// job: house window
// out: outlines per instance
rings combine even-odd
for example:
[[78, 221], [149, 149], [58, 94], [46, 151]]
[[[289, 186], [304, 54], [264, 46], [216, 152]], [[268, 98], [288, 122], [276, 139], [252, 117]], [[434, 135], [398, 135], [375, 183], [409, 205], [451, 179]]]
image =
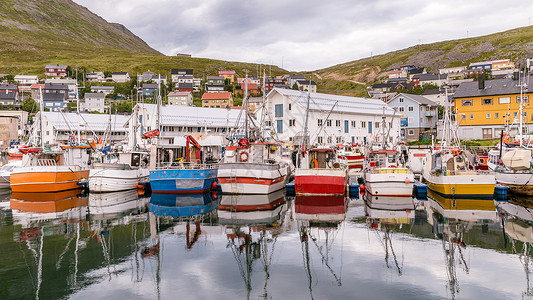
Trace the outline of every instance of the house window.
[[408, 109], [408, 111], [414, 111], [414, 107], [413, 106], [409, 106]]
[[332, 142], [332, 138], [330, 135], [327, 140], [330, 145]]
[[330, 119], [329, 119], [327, 120], [326, 121], [326, 125], [329, 127], [331, 127], [332, 123]]
[[420, 111], [423, 111], [424, 109], [424, 107], [422, 106], [420, 106]]
[[494, 118], [499, 118], [499, 113], [495, 113], [494, 116]]
[[351, 127], [355, 128], [356, 126], [356, 121], [351, 121]]
[[291, 119], [290, 121], [289, 119], [289, 126], [292, 126], [290, 127], [295, 126], [295, 119]]
[[491, 98], [485, 98], [483, 99], [482, 100], [482, 105], [492, 105], [493, 103], [493, 99]]
[[283, 120], [277, 120], [277, 133], [283, 133]]
[[430, 111], [431, 110], [429, 106], [427, 106], [426, 109], [426, 111]]
[[339, 127], [341, 126], [341, 120], [336, 120], [336, 126]]
[[316, 120], [318, 121], [318, 126], [322, 126], [323, 122], [323, 120], [321, 119]]
[[408, 135], [412, 136], [413, 134], [414, 136], [414, 130], [413, 129], [409, 129], [408, 131]]
[[399, 111], [401, 112], [404, 112], [404, 107], [399, 107]]
[[283, 117], [283, 104], [276, 104], [275, 107], [275, 117]]
[[374, 126], [376, 127], [374, 128], [379, 128], [380, 123], [379, 122], [375, 122]]
[[474, 119], [474, 114], [470, 114], [470, 119]]
[[288, 106], [288, 110], [291, 110], [292, 108], [292, 104], [289, 103]]
[[491, 118], [491, 114], [489, 113], [487, 113], [486, 116], [487, 119], [490, 119]]
[[471, 99], [469, 100], [462, 100], [462, 106], [470, 106], [474, 105], [471, 103], [473, 103]]
[[510, 97], [499, 97], [499, 104], [507, 104], [511, 102]]
[[323, 142], [323, 137], [319, 136], [317, 140], [319, 144], [322, 144]]
[[400, 103], [403, 103], [404, 102], [404, 98], [402, 97], [400, 97], [399, 100]]
[[366, 128], [366, 122], [362, 121], [361, 124], [361, 128]]
[[[522, 96], [523, 101], [524, 103], [528, 103], [529, 101], [529, 96]], [[521, 100], [520, 96], [517, 96], [516, 99], [516, 103], [520, 103], [521, 101]]]

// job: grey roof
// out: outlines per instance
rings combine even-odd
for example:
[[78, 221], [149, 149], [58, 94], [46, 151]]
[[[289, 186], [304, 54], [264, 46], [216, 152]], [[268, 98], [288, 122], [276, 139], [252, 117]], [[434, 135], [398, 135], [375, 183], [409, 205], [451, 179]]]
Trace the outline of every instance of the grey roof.
[[142, 88], [145, 89], [156, 89], [158, 88], [158, 84], [151, 84], [143, 83]]
[[400, 97], [402, 96], [410, 99], [416, 102], [421, 105], [436, 106], [438, 106], [438, 104], [433, 101], [428, 99], [425, 97], [420, 95], [412, 94], [400, 93], [392, 98], [391, 100], [396, 99], [394, 98]]
[[163, 80], [167, 78], [167, 76], [166, 75], [158, 74], [154, 74], [156, 75], [152, 75], [151, 79], [154, 80], [159, 80], [160, 77]]
[[0, 84], [0, 90], [17, 90], [17, 85], [13, 84]]
[[[455, 93], [454, 98], [474, 97], [481, 96], [503, 95], [506, 94], [519, 94], [520, 92], [519, 82], [511, 79], [501, 79], [497, 80], [489, 80], [485, 81], [485, 89], [479, 89], [477, 81], [471, 82], [467, 82], [460, 84]], [[530, 91], [533, 90], [533, 82], [531, 82], [526, 89]]]
[[433, 74], [418, 74], [411, 77], [414, 79], [419, 79], [420, 81], [439, 80], [445, 80], [449, 77], [448, 76], [447, 74], [437, 74], [439, 75]]
[[224, 77], [222, 76], [207, 76], [207, 80], [224, 80]]
[[193, 69], [171, 69], [171, 74], [180, 74], [193, 75]]
[[114, 86], [91, 86], [91, 90], [110, 90], [108, 91], [114, 90]]
[[66, 94], [60, 93], [44, 93], [43, 96], [43, 101], [64, 101], [66, 98]]
[[46, 90], [63, 90], [68, 91], [69, 89], [68, 85], [64, 84], [56, 84], [46, 83], [44, 89], [46, 93]]
[[266, 96], [269, 97], [273, 93], [278, 93], [291, 99], [305, 108], [307, 106], [308, 96], [310, 96], [309, 109], [315, 111], [330, 111], [335, 103], [337, 103], [333, 109], [333, 112], [353, 114], [382, 115], [392, 116], [395, 112], [386, 103], [380, 100], [376, 99], [344, 96], [310, 92], [289, 89], [285, 89], [276, 87]]
[[11, 100], [15, 101], [17, 97], [17, 92], [0, 92], [0, 100]]
[[116, 131], [125, 132], [124, 124], [130, 116], [124, 115], [115, 115], [101, 114], [89, 114], [81, 113], [79, 119], [77, 113], [44, 112], [43, 113], [44, 117], [53, 125], [56, 130], [71, 130], [76, 131], [78, 128], [80, 123], [83, 125], [82, 130], [103, 131], [107, 130], [111, 118], [111, 130]]
[[185, 88], [192, 89], [193, 88], [193, 84], [191, 83], [180, 83], [179, 86], [180, 90], [181, 88]]
[[380, 88], [391, 88], [397, 84], [394, 83], [376, 83], [378, 84], [373, 84], [372, 87], [373, 89]]
[[533, 58], [533, 54], [526, 54], [526, 59], [530, 59]]
[[65, 65], [46, 65], [45, 68], [46, 68], [49, 69], [47, 68], [61, 69], [65, 69], [68, 67]]
[[421, 67], [419, 68], [415, 68], [410, 70], [409, 72], [411, 75], [418, 74], [422, 74], [424, 72], [425, 68]]
[[405, 77], [401, 77], [399, 78], [390, 78], [386, 81], [389, 83], [407, 82], [407, 78]]
[[129, 73], [127, 72], [113, 72], [112, 75], [126, 75]]
[[[235, 125], [241, 111], [236, 109], [216, 108], [209, 108], [190, 106], [186, 106], [164, 105], [160, 111], [161, 113], [160, 118], [161, 126], [165, 126], [169, 125], [174, 126], [197, 126], [220, 127], [222, 128], [231, 127]], [[156, 115], [157, 104], [138, 104], [138, 106], [147, 110], [154, 116]], [[240, 118], [240, 124], [244, 124], [244, 118]]]
[[104, 99], [105, 97], [106, 96], [102, 93], [85, 93], [85, 98], [89, 98], [96, 99], [94, 98], [100, 99]]
[[298, 84], [303, 85], [316, 85], [316, 82], [307, 80], [297, 80]]

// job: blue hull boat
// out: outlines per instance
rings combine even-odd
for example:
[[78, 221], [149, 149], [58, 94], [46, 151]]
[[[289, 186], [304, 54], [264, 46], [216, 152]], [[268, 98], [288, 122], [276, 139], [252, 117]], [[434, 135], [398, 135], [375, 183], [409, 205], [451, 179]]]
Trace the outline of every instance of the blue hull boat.
[[150, 171], [150, 185], [153, 193], [160, 194], [202, 194], [212, 189], [216, 188], [217, 180], [217, 168], [186, 169], [165, 169]]

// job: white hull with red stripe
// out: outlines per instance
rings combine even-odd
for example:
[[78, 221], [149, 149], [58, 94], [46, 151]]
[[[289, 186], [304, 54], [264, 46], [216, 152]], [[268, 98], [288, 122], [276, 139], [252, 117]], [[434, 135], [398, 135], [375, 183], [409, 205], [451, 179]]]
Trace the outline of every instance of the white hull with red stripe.
[[267, 194], [281, 189], [285, 187], [285, 181], [287, 174], [287, 168], [279, 163], [223, 163], [219, 165], [218, 174], [219, 183], [224, 194]]

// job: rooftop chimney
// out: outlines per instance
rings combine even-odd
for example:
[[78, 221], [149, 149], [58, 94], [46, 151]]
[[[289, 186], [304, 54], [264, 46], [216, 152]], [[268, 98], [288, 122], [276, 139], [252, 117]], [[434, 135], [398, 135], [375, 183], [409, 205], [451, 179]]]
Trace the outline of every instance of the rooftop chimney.
[[484, 74], [479, 74], [478, 77], [478, 87], [481, 91], [482, 90], [485, 88], [485, 83]]

